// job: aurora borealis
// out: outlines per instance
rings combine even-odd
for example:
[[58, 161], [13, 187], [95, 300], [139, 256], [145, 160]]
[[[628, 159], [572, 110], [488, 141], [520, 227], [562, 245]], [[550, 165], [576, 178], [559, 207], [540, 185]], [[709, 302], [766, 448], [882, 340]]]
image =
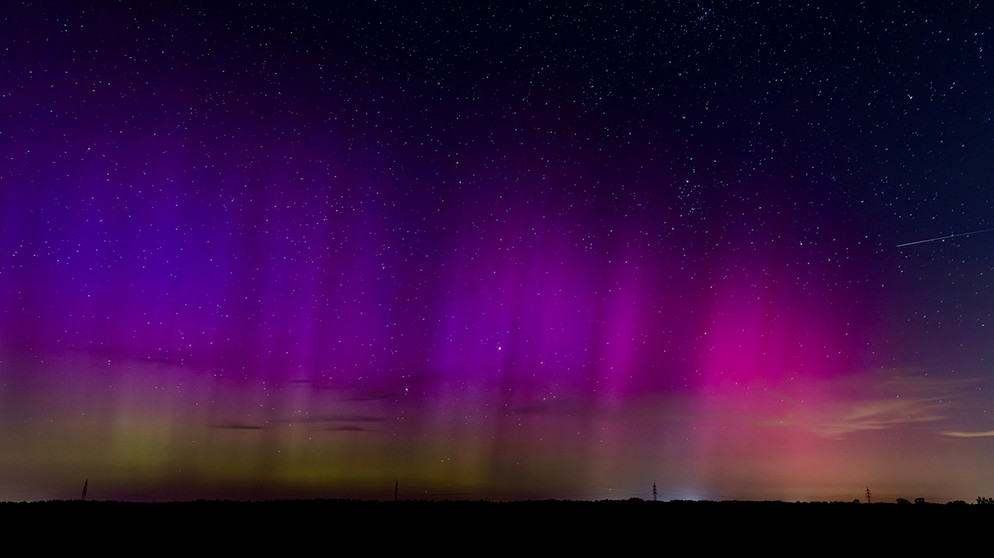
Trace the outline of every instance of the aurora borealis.
[[148, 500], [199, 498], [348, 497], [403, 498], [532, 499], [650, 498], [654, 482], [662, 499], [836, 500], [914, 498], [943, 501], [994, 495], [994, 422], [991, 390], [994, 236], [992, 214], [994, 131], [992, 9], [976, 2], [823, 3], [705, 2], [526, 3], [252, 2], [19, 2], [0, 14], [0, 501], [75, 498], [88, 478], [90, 498]]

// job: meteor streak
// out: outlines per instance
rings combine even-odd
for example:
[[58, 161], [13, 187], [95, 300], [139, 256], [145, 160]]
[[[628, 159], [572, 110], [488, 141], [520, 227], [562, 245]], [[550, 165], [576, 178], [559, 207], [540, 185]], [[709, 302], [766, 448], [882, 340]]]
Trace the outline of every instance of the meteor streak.
[[936, 241], [949, 239], [983, 233], [994, 231], [994, 227], [986, 229], [969, 232], [948, 235], [910, 242], [897, 245], [898, 248], [903, 247]]

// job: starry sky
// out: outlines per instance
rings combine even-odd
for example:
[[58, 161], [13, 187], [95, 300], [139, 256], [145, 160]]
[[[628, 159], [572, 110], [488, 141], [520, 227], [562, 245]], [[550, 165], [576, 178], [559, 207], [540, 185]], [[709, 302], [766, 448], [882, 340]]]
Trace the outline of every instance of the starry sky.
[[651, 499], [654, 483], [660, 499], [863, 500], [925, 499], [940, 502], [994, 495], [994, 297], [988, 287], [994, 274], [994, 8], [979, 2], [230, 2], [73, 2], [7, 2], [0, 23], [0, 500], [72, 499], [88, 481], [89, 499], [297, 498], [442, 499]]

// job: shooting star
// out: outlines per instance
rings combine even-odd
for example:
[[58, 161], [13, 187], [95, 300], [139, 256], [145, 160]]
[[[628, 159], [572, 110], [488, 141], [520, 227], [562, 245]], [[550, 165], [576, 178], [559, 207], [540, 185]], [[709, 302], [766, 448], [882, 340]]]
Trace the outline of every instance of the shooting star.
[[937, 237], [921, 240], [905, 243], [897, 245], [898, 248], [942, 240], [952, 239], [952, 238], [968, 236], [983, 233], [994, 231], [994, 227], [986, 229], [969, 232], [953, 234], [945, 236]]

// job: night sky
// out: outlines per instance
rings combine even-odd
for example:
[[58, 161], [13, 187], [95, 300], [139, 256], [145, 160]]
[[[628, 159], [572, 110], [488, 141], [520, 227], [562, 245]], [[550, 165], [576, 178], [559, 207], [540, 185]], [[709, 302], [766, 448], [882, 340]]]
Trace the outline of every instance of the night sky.
[[0, 24], [0, 500], [77, 499], [87, 478], [90, 499], [166, 500], [202, 498], [360, 497], [448, 499], [651, 499], [654, 482], [660, 499], [863, 500], [966, 500], [994, 494], [994, 82], [994, 7], [978, 2], [428, 2], [73, 2], [5, 2]]

